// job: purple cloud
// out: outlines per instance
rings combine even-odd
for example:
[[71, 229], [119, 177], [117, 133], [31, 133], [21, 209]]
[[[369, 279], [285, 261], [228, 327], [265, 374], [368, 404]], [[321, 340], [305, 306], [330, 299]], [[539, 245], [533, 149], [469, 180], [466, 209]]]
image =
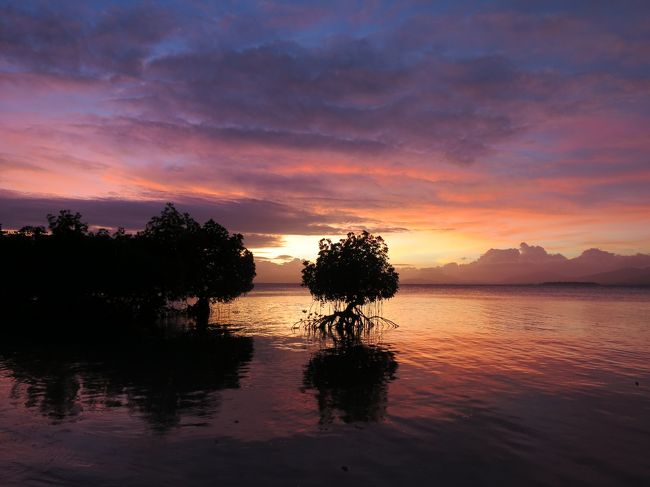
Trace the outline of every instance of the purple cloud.
[[[619, 238], [647, 246], [647, 156], [650, 146], [646, 132], [650, 111], [649, 3], [632, 1], [614, 7], [604, 2], [363, 2], [359, 5], [337, 0], [324, 7], [311, 2], [169, 2], [72, 1], [48, 2], [24, 0], [0, 3], [0, 189], [24, 194], [7, 200], [13, 213], [32, 218], [30, 211], [60, 202], [81, 204], [96, 220], [136, 226], [151, 215], [146, 200], [174, 200], [203, 212], [209, 207], [227, 223], [260, 236], [291, 232], [314, 234], [369, 225], [386, 230], [453, 228], [483, 242], [531, 236], [530, 227], [549, 228], [555, 221], [574, 248], [592, 234], [598, 246], [612, 234], [611, 223], [623, 214], [631, 230]], [[594, 223], [596, 213], [609, 223]]]
[[[250, 199], [236, 200], [207, 200], [191, 197], [186, 197], [175, 201], [177, 208], [181, 211], [190, 213], [197, 221], [204, 222], [211, 218], [220, 223], [233, 232], [240, 232], [248, 235], [248, 244], [252, 246], [252, 242], [266, 245], [277, 242], [277, 236], [284, 234], [298, 234], [313, 235], [341, 233], [341, 229], [328, 223], [341, 220], [337, 218], [319, 215], [299, 210], [274, 202]], [[55, 213], [62, 209], [69, 209], [82, 214], [84, 218], [91, 226], [116, 228], [121, 226], [133, 230], [141, 230], [150, 218], [160, 213], [166, 200], [84, 199], [31, 197], [7, 191], [0, 191], [0, 221], [5, 229], [18, 228], [25, 225], [42, 225], [46, 223], [45, 216], [49, 213]]]

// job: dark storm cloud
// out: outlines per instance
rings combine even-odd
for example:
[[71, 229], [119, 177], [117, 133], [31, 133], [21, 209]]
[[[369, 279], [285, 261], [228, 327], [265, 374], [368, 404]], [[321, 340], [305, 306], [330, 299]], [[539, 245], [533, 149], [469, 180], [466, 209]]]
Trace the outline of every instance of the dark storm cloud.
[[[383, 20], [382, 29], [359, 36], [338, 34], [330, 11], [306, 4], [296, 8], [313, 13], [311, 23], [325, 22], [335, 33], [321, 38], [320, 43], [305, 42], [305, 32], [297, 25], [287, 29], [283, 40], [277, 27], [288, 7], [251, 13], [241, 6], [229, 12], [213, 10], [213, 17], [200, 18], [191, 7], [182, 12], [175, 4], [135, 4], [131, 6], [91, 3], [75, 11], [71, 1], [60, 7], [29, 8], [15, 1], [0, 7], [1, 56], [18, 69], [111, 79], [120, 85], [115, 97], [138, 113], [136, 120], [144, 124], [155, 121], [179, 125], [179, 130], [188, 130], [188, 125], [207, 136], [230, 143], [288, 147], [298, 150], [337, 150], [345, 153], [430, 154], [455, 162], [471, 162], [526, 129], [540, 113], [576, 107], [587, 102], [572, 80], [585, 74], [567, 71], [562, 60], [579, 55], [588, 72], [604, 73], [624, 55], [634, 65], [632, 54], [641, 55], [648, 45], [597, 17], [591, 23], [565, 8], [564, 16], [551, 13], [535, 17], [524, 9], [479, 9], [472, 17], [463, 20], [454, 9], [445, 13], [412, 11], [402, 23]], [[554, 44], [575, 45], [577, 52], [555, 56], [552, 67], [530, 65], [520, 58], [520, 45], [527, 45], [533, 52], [552, 40]], [[583, 39], [599, 27], [609, 40], [603, 47], [602, 67], [590, 60]], [[635, 89], [627, 76], [608, 80], [615, 90]], [[644, 83], [635, 90], [648, 90]], [[253, 39], [257, 25], [258, 39]], [[208, 42], [213, 32], [216, 40]]]
[[2, 57], [20, 69], [31, 69], [44, 72], [75, 74], [100, 77], [106, 74], [138, 75], [143, 63], [155, 45], [173, 32], [174, 23], [170, 13], [164, 9], [155, 8], [155, 4], [126, 6], [108, 5], [98, 10], [91, 8], [91, 2], [64, 2], [55, 4], [48, 2], [3, 2], [0, 6], [0, 42]]
[[244, 242], [247, 247], [251, 248], [274, 247], [281, 247], [283, 243], [282, 237], [278, 235], [262, 234], [246, 233]]
[[[468, 62], [448, 59], [439, 54], [431, 54], [406, 65], [396, 53], [392, 58], [368, 41], [343, 40], [330, 47], [308, 49], [282, 44], [228, 52], [190, 53], [156, 59], [146, 70], [148, 96], [154, 94], [154, 99], [166, 99], [179, 115], [188, 120], [200, 120], [202, 127], [214, 127], [214, 136], [262, 144], [314, 150], [332, 149], [352, 154], [356, 152], [393, 154], [412, 151], [442, 155], [452, 161], [468, 162], [486, 151], [489, 145], [517, 133], [522, 122], [512, 115], [513, 92], [520, 98], [528, 90], [527, 81], [500, 58], [485, 58]], [[141, 109], [151, 109], [149, 98], [130, 100]], [[156, 117], [165, 118], [166, 105], [163, 112], [153, 111]]]
[[144, 120], [137, 118], [114, 117], [101, 120], [93, 120], [93, 123], [80, 124], [100, 136], [111, 140], [135, 144], [150, 143], [172, 150], [180, 144], [187, 144], [187, 141], [198, 142], [202, 148], [221, 148], [226, 146], [234, 149], [252, 146], [260, 147], [292, 149], [298, 151], [306, 150], [338, 152], [351, 155], [372, 155], [389, 150], [387, 144], [383, 142], [343, 135], [331, 135], [301, 130], [297, 125], [295, 131], [290, 130], [239, 126], [217, 126], [204, 123], [192, 123], [182, 120], [163, 121]]
[[[259, 244], [266, 245], [277, 243], [277, 234], [314, 234], [341, 233], [341, 229], [327, 223], [331, 221], [341, 221], [340, 217], [321, 215], [294, 209], [282, 204], [266, 201], [248, 199], [224, 201], [204, 200], [190, 197], [173, 200], [180, 211], [189, 212], [197, 221], [204, 222], [211, 218], [223, 225], [231, 231], [251, 234], [247, 239], [248, 245]], [[8, 191], [0, 191], [0, 221], [5, 229], [18, 228], [25, 225], [42, 225], [46, 223], [45, 214], [56, 213], [63, 208], [82, 213], [85, 220], [92, 226], [115, 228], [120, 226], [134, 230], [142, 229], [150, 218], [160, 213], [166, 200], [144, 201], [113, 199], [36, 198]]]

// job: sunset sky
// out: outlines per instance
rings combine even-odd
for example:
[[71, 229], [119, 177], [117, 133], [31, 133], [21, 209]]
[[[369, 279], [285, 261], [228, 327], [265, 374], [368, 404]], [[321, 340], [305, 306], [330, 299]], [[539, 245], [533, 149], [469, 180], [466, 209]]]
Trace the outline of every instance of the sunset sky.
[[388, 240], [393, 262], [423, 267], [478, 256], [491, 247], [518, 247], [522, 240], [571, 257], [592, 246], [624, 254], [650, 251], [650, 1], [537, 1], [341, 2], [57, 1], [0, 1], [0, 221], [5, 229], [45, 222], [45, 214], [65, 207], [80, 212], [93, 226], [139, 228], [169, 200], [201, 220], [213, 217], [232, 231], [242, 232], [257, 257], [313, 257], [318, 238], [367, 228]]

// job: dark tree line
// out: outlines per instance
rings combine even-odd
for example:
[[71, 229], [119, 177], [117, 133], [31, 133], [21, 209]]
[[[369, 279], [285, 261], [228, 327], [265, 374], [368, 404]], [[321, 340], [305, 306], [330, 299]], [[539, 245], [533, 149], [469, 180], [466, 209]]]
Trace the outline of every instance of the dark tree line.
[[80, 310], [93, 312], [88, 318], [95, 319], [115, 315], [137, 319], [152, 318], [170, 302], [198, 297], [194, 310], [201, 316], [209, 311], [209, 300], [227, 302], [252, 289], [255, 267], [252, 253], [245, 248], [242, 234], [232, 234], [212, 219], [201, 225], [188, 214], [180, 212], [169, 202], [159, 216], [152, 218], [143, 230], [130, 235], [121, 228], [112, 233], [105, 229], [90, 231], [80, 214], [65, 210], [47, 217], [48, 226], [26, 226], [15, 232], [0, 232], [0, 299], [5, 317], [35, 318], [60, 317], [71, 320]]

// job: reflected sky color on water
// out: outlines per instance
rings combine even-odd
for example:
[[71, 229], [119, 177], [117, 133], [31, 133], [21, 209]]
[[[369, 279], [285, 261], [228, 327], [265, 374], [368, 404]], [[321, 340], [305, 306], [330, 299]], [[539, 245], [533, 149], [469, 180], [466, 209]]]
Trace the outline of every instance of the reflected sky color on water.
[[254, 292], [233, 304], [215, 309], [214, 317], [230, 323], [229, 331], [215, 334], [207, 343], [177, 342], [175, 346], [94, 350], [71, 347], [42, 349], [1, 347], [0, 357], [0, 485], [56, 483], [63, 485], [183, 484], [318, 485], [333, 481], [343, 485], [389, 485], [398, 481], [430, 486], [432, 479], [443, 485], [639, 485], [650, 481], [650, 361], [650, 290], [629, 288], [515, 287], [404, 287], [395, 299], [383, 305], [384, 316], [401, 324], [347, 345], [312, 336], [292, 326], [310, 309], [311, 297], [300, 287], [258, 286]]

